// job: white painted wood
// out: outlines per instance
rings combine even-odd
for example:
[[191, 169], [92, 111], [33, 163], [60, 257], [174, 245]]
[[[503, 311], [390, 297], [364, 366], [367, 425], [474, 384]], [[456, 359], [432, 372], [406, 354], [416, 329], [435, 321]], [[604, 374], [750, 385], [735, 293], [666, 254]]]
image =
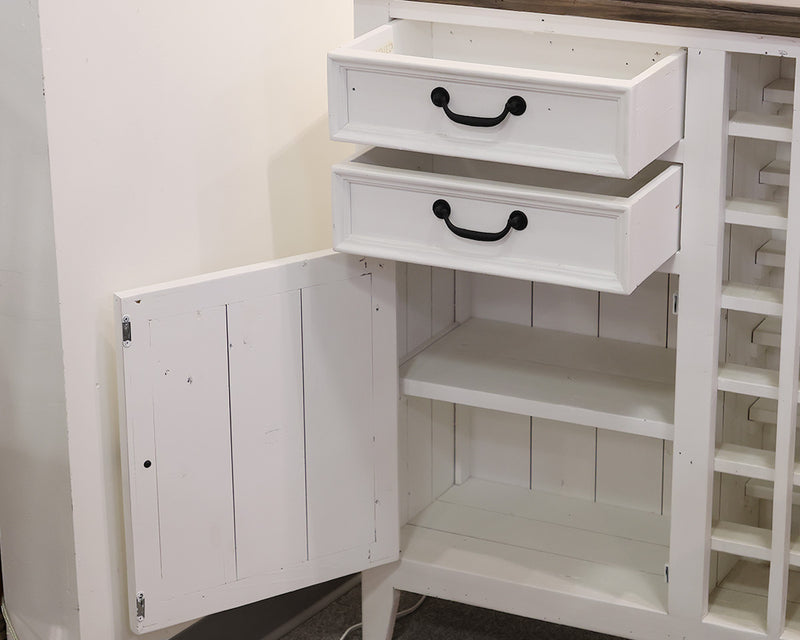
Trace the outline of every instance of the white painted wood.
[[[611, 433], [600, 430], [597, 434], [596, 497], [598, 501], [637, 508], [657, 513], [662, 513], [663, 483], [663, 443], [656, 440]], [[629, 296], [603, 294], [599, 295], [599, 337], [609, 338], [665, 347], [667, 342], [667, 318], [672, 309], [669, 297], [669, 276], [665, 274], [654, 274], [647, 279]], [[637, 482], [631, 483], [630, 477], [637, 477]]]
[[303, 354], [300, 292], [295, 290], [261, 298], [233, 303], [227, 306], [229, 390], [236, 549], [237, 577], [243, 578], [275, 571], [307, 560], [306, 482], [303, 378]]
[[[774, 486], [773, 482], [762, 480], [753, 480], [747, 482], [746, 489], [746, 495], [752, 497], [772, 502], [774, 494]], [[796, 486], [792, 495], [792, 504], [795, 506], [800, 506], [800, 491]], [[795, 472], [795, 485], [798, 485], [798, 470], [796, 467]]]
[[783, 305], [782, 303], [783, 293], [780, 289], [761, 285], [754, 285], [732, 282], [723, 283], [722, 290], [721, 304], [722, 308], [753, 313], [777, 316], [781, 314]]
[[[784, 303], [779, 369], [780, 386], [778, 396], [776, 442], [775, 485], [772, 519], [772, 548], [768, 606], [768, 629], [773, 636], [783, 632], [785, 625], [791, 539], [793, 483], [795, 472], [795, 454], [800, 362], [800, 226], [797, 218], [791, 216], [786, 235], [784, 290]], [[796, 170], [789, 177], [788, 207], [790, 212], [797, 213], [800, 208], [800, 173]], [[792, 139], [790, 162], [796, 169], [800, 164], [800, 132], [794, 132]], [[800, 127], [800, 115], [793, 113], [793, 129]], [[796, 85], [794, 104], [800, 104], [799, 89]]]
[[754, 402], [749, 411], [749, 419], [754, 421], [776, 425], [777, 421], [777, 403], [775, 399], [760, 398]]
[[517, 325], [530, 327], [531, 323], [532, 286], [530, 282], [525, 281], [482, 274], [472, 274], [470, 278], [471, 288], [470, 292], [471, 310], [469, 317], [511, 323]]
[[[399, 20], [384, 26], [329, 54], [329, 111], [332, 138], [343, 141], [582, 172], [631, 177], [681, 138], [685, 53], [673, 48], [523, 33], [514, 31]], [[518, 116], [509, 115], [498, 127], [479, 128], [456, 124], [431, 102], [431, 89], [441, 85], [450, 93], [450, 109], [459, 114], [487, 117], [496, 117], [513, 94], [526, 100], [526, 112]]]
[[412, 518], [433, 500], [432, 489], [432, 401], [423, 398], [409, 397], [407, 401], [407, 446], [405, 457], [408, 469], [404, 487], [408, 497], [408, 519]]
[[789, 187], [789, 165], [788, 161], [777, 159], [762, 168], [759, 174], [759, 179], [760, 183], [770, 185], [785, 187]]
[[[597, 429], [590, 427], [537, 418], [532, 421], [532, 488], [590, 500], [595, 499], [595, 477]], [[598, 331], [598, 309], [599, 293], [587, 290], [580, 290], [541, 283], [533, 283], [533, 326], [592, 336], [596, 336]]]
[[783, 269], [785, 262], [785, 242], [777, 239], [773, 238], [760, 247], [756, 254], [756, 264], [771, 267]]
[[596, 490], [595, 484], [596, 476], [595, 470], [597, 431], [594, 427], [538, 418], [532, 420], [531, 453], [531, 486], [534, 490], [550, 492], [566, 496], [575, 497], [594, 501]]
[[400, 592], [392, 587], [391, 583], [383, 578], [385, 572], [380, 568], [366, 571], [362, 573], [362, 617], [363, 621], [362, 636], [363, 640], [391, 640], [399, 604]]
[[360, 36], [384, 24], [389, 21], [389, 4], [388, 0], [353, 0], [354, 8], [354, 33], [356, 37]]
[[473, 413], [471, 407], [455, 404], [455, 460], [454, 479], [456, 485], [460, 485], [467, 481], [471, 476], [471, 462], [472, 458], [471, 449], [471, 421]]
[[792, 134], [792, 121], [791, 116], [783, 115], [772, 115], [742, 111], [736, 111], [731, 116], [729, 123], [729, 135], [737, 137], [753, 138], [783, 142], [791, 142]]
[[592, 529], [580, 529], [547, 522], [545, 513], [534, 519], [522, 518], [493, 511], [440, 501], [436, 501], [410, 523], [414, 526], [474, 538], [499, 544], [549, 553], [556, 555], [662, 576], [667, 558], [667, 547], [596, 532]]
[[773, 399], [777, 399], [778, 393], [778, 371], [727, 363], [719, 366], [718, 386], [720, 390], [747, 395]]
[[[342, 251], [500, 275], [607, 291], [628, 293], [674, 254], [678, 246], [681, 171], [679, 166], [651, 165], [631, 182], [466, 160], [437, 161], [435, 174], [427, 170], [425, 158], [405, 152], [375, 149], [334, 168], [334, 247]], [[522, 210], [529, 220], [525, 230], [512, 230], [498, 242], [480, 242], [456, 236], [432, 211], [432, 204], [443, 198], [451, 205], [451, 224], [471, 230], [498, 232], [505, 229], [512, 211]]]
[[401, 370], [402, 390], [406, 394], [504, 411], [668, 439], [672, 437], [672, 354], [666, 349], [472, 319], [405, 364]]
[[706, 617], [709, 586], [711, 510], [712, 506], [714, 431], [717, 413], [717, 367], [719, 359], [719, 288], [722, 278], [722, 247], [727, 167], [729, 75], [726, 53], [705, 48], [688, 50], [683, 207], [681, 234], [681, 253], [688, 257], [681, 273], [677, 341], [675, 393], [675, 431], [672, 484], [669, 606], [670, 616], [698, 621]]
[[752, 340], [753, 344], [757, 344], [762, 346], [775, 347], [780, 347], [781, 325], [781, 319], [777, 316], [772, 316], [764, 319], [753, 329], [752, 336]]
[[[141, 506], [157, 520], [140, 524], [151, 527], [155, 565], [144, 580], [152, 581], [155, 593], [163, 597], [188, 591], [209, 589], [236, 580], [229, 402], [228, 393], [226, 311], [224, 306], [204, 308], [198, 308], [176, 316], [151, 318], [147, 324], [141, 323], [142, 354], [148, 361], [145, 370], [132, 371], [130, 375], [142, 375], [141, 384], [153, 390], [147, 397], [153, 424], [144, 423], [141, 434], [134, 433], [132, 469], [139, 498], [155, 502]], [[144, 416], [133, 415], [138, 422]]]
[[787, 220], [787, 211], [785, 205], [776, 202], [772, 202], [741, 198], [734, 198], [727, 200], [725, 214], [725, 221], [730, 224], [735, 224], [782, 230], [786, 230]]
[[793, 78], [786, 78], [782, 77], [775, 80], [764, 87], [763, 94], [763, 99], [766, 101], [792, 105], [794, 98], [794, 83]]
[[451, 404], [432, 401], [432, 498], [436, 498], [454, 485], [455, 471], [455, 407]]
[[369, 276], [358, 277], [323, 287], [309, 287], [302, 291], [306, 458], [308, 529], [308, 553], [311, 560], [351, 548], [368, 545], [375, 541], [374, 484], [364, 480], [374, 476], [373, 433], [379, 426], [374, 423], [372, 403], [365, 402], [365, 392], [372, 386], [372, 343], [363, 339], [371, 336], [371, 284]]
[[[146, 616], [134, 622], [134, 628], [148, 631], [394, 560], [398, 553], [396, 323], [394, 265], [371, 261], [370, 269], [356, 258], [324, 252], [118, 293], [118, 318], [131, 317], [132, 344], [122, 350], [124, 395], [122, 436], [127, 454], [125, 481], [132, 602], [138, 592], [146, 594]], [[302, 314], [302, 328], [307, 495], [310, 561], [293, 562], [258, 574], [236, 576], [234, 549], [236, 486], [231, 468], [231, 423], [228, 413], [228, 352], [243, 348], [245, 338], [254, 335], [253, 349], [265, 355], [270, 348], [288, 364], [279, 374], [297, 380], [297, 327], [283, 335], [259, 335], [258, 327], [268, 320], [275, 327], [297, 317], [297, 303]], [[245, 353], [231, 358], [231, 382], [245, 382], [249, 387], [231, 394], [234, 410], [259, 402], [251, 385], [268, 384], [268, 371], [262, 380]], [[251, 477], [244, 468], [240, 488], [262, 481], [272, 471], [260, 469], [255, 450]], [[247, 425], [234, 419], [237, 442], [244, 446], [250, 436], [257, 440], [264, 431], [255, 414], [255, 434], [241, 432]], [[285, 447], [287, 469], [299, 445], [294, 437], [271, 443]], [[234, 347], [229, 347], [225, 308], [234, 307]], [[281, 421], [293, 415], [290, 409], [270, 409], [265, 417]], [[244, 546], [243, 573], [253, 569], [244, 563], [262, 561]], [[251, 302], [255, 327], [238, 324]], [[270, 530], [261, 530], [263, 544], [269, 544]], [[297, 392], [285, 396], [290, 404], [297, 401]], [[269, 346], [269, 341], [280, 338], [287, 344]], [[279, 366], [276, 360], [261, 367]]]
[[711, 535], [711, 546], [712, 550], [760, 560], [770, 560], [770, 542], [771, 534], [769, 530], [738, 523], [723, 521], [713, 524]]
[[[632, 508], [658, 514], [662, 513], [663, 451], [663, 444], [657, 439], [610, 430], [598, 430], [597, 447], [596, 494], [598, 502]], [[631, 478], [636, 478], [636, 482], [631, 482]]]
[[431, 272], [431, 327], [432, 335], [437, 335], [455, 322], [455, 272], [448, 269], [433, 268]]
[[576, 498], [567, 497], [549, 492], [528, 490], [473, 478], [463, 485], [454, 487], [440, 497], [440, 501], [532, 520], [542, 521], [565, 527], [570, 527], [665, 546], [669, 544], [668, 518], [636, 509], [612, 506]]
[[433, 336], [432, 281], [432, 268], [422, 265], [408, 264], [406, 278], [406, 345], [407, 353], [414, 350]]
[[716, 449], [713, 471], [764, 480], [772, 480], [774, 476], [775, 453], [770, 451], [737, 445], [729, 443], [725, 443]]
[[529, 417], [495, 411], [489, 411], [471, 406], [470, 427], [470, 469], [471, 477], [526, 488], [530, 487], [531, 472], [530, 441], [530, 421]]

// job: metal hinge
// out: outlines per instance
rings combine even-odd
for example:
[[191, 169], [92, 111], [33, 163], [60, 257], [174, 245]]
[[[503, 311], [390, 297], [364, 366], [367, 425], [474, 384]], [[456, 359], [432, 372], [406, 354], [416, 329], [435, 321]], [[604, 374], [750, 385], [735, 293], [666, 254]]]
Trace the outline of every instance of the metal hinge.
[[140, 592], [136, 594], [136, 610], [137, 618], [140, 622], [144, 620], [145, 614], [145, 597], [143, 593]]
[[122, 333], [123, 347], [128, 348], [131, 343], [131, 323], [130, 318], [127, 314], [122, 317]]
[[669, 583], [669, 565], [667, 564], [665, 564], [665, 582], [668, 583]]
[[674, 293], [672, 297], [672, 313], [677, 316], [678, 312], [679, 298], [678, 293]]

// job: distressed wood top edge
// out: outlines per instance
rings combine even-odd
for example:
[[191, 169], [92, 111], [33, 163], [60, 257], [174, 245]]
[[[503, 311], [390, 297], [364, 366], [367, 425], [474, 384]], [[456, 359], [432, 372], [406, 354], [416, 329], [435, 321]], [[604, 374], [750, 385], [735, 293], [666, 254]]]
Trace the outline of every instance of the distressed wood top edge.
[[416, 0], [424, 2], [550, 14], [567, 15], [627, 21], [791, 37], [800, 37], [800, 0], [558, 0]]

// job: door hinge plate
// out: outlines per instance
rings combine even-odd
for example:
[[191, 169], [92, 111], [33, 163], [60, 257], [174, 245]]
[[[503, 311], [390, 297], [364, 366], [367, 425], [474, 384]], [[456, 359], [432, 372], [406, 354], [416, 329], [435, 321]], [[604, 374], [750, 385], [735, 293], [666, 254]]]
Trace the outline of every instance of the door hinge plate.
[[128, 348], [131, 343], [131, 323], [130, 318], [127, 314], [122, 317], [122, 335], [123, 347]]
[[136, 602], [135, 600], [136, 608], [136, 612], [137, 618], [140, 622], [144, 620], [145, 614], [145, 597], [143, 593], [140, 592], [136, 594]]

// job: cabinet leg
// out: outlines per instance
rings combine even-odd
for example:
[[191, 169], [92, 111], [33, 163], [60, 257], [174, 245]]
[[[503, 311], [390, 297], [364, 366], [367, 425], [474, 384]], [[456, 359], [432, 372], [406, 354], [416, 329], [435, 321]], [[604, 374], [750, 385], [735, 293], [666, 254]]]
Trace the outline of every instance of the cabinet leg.
[[382, 567], [362, 572], [362, 606], [363, 640], [391, 640], [393, 633], [399, 600], [400, 592], [394, 589], [389, 581], [385, 571], [381, 571]]

